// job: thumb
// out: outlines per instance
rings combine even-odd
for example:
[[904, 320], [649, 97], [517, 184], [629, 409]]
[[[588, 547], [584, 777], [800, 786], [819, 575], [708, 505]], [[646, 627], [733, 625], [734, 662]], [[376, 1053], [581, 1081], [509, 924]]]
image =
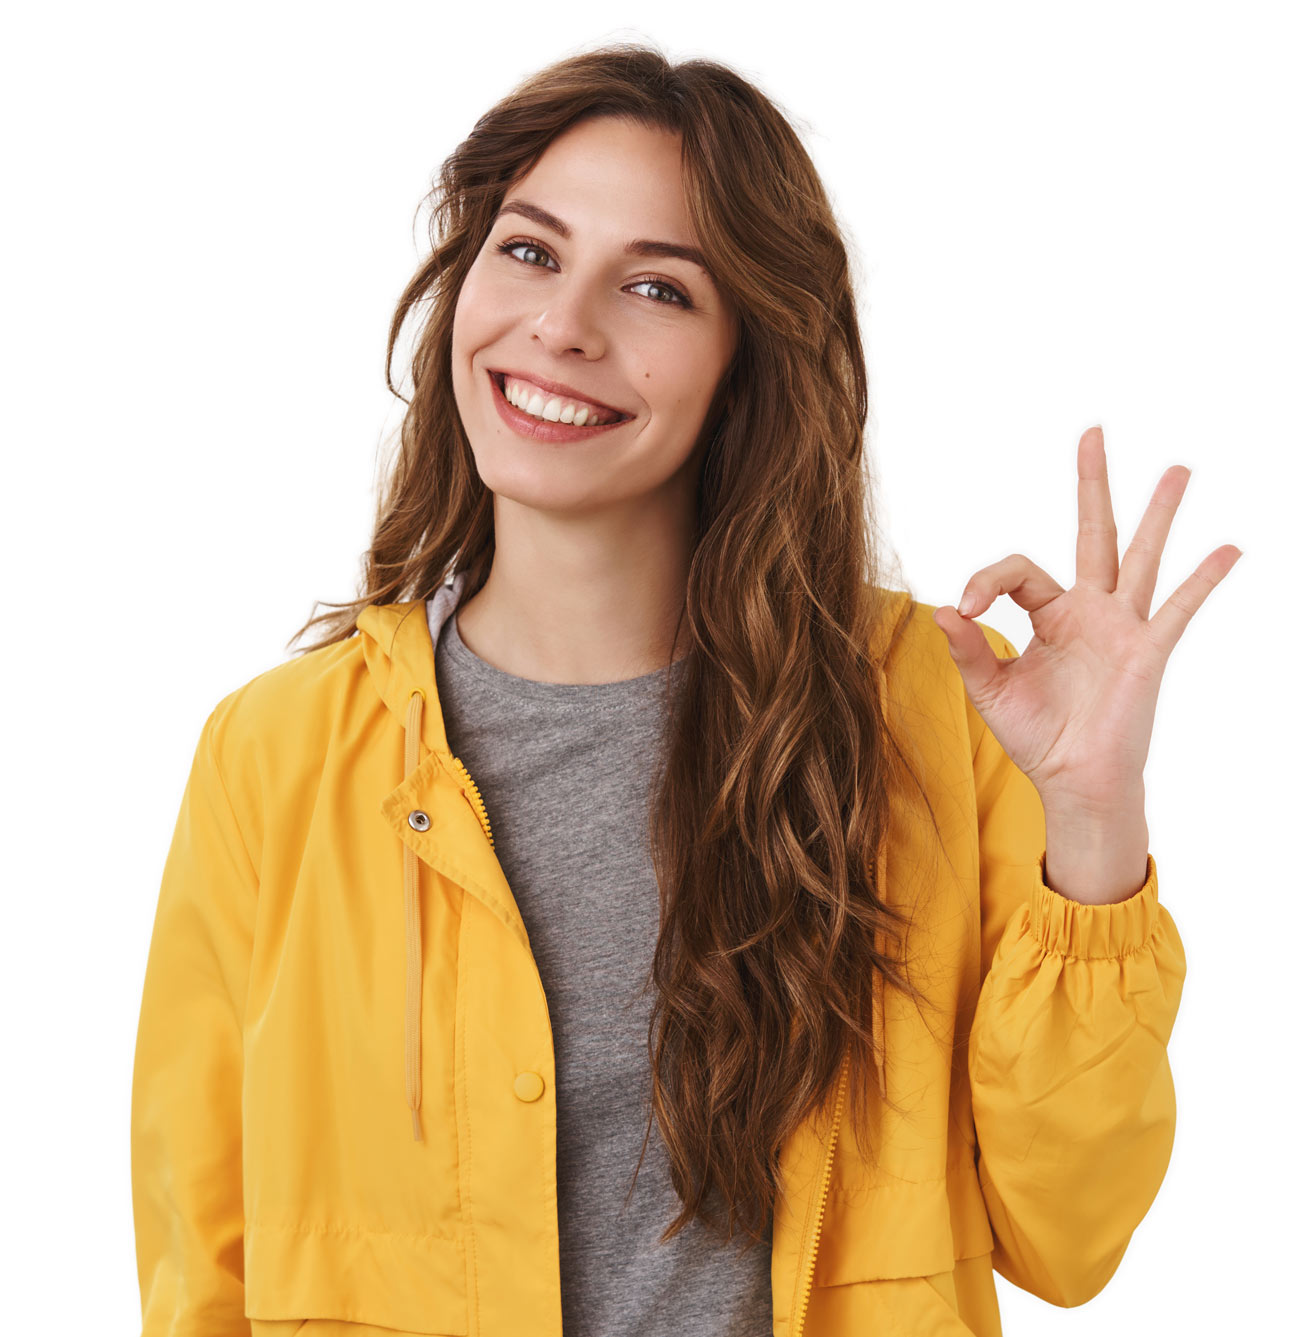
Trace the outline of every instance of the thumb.
[[933, 619], [945, 635], [950, 653], [973, 700], [980, 700], [995, 682], [1002, 663], [987, 640], [982, 629], [973, 617], [963, 617], [953, 605], [944, 605], [935, 609]]
[[933, 615], [933, 619], [943, 632], [953, 655], [959, 662], [967, 658], [971, 652], [969, 633], [978, 633], [980, 639], [984, 639], [974, 624], [974, 620], [963, 616], [954, 605], [944, 605], [936, 608]]

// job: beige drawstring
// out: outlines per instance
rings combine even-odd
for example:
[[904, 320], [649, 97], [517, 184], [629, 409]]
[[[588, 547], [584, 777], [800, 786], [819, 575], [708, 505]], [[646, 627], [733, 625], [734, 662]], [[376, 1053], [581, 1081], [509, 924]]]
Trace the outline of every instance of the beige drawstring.
[[[411, 846], [403, 841], [403, 873], [406, 941], [406, 1000], [405, 1033], [406, 1097], [410, 1110], [414, 1140], [422, 1141], [419, 1111], [421, 1096], [420, 1036], [422, 989], [422, 958], [418, 858]], [[405, 734], [404, 774], [409, 775], [419, 763], [420, 726], [423, 695], [418, 689], [409, 695]]]

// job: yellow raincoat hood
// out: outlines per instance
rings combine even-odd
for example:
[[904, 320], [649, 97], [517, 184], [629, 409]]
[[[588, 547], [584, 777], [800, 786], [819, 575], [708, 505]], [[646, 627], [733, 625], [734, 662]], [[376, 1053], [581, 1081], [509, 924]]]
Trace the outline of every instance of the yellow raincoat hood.
[[[516, 901], [498, 862], [484, 801], [445, 734], [423, 601], [364, 608], [356, 635], [271, 668], [219, 701], [202, 728], [164, 869], [143, 991], [132, 1094], [132, 1178], [144, 1334], [460, 1334], [561, 1337], [555, 1169], [555, 1061], [546, 1000]], [[869, 1167], [843, 1129], [847, 1067], [831, 1100], [781, 1147], [782, 1189], [771, 1230], [774, 1337], [819, 1337], [867, 1331], [998, 1334], [993, 1271], [1055, 1304], [1080, 1304], [1106, 1284], [1162, 1180], [1172, 1147], [1175, 1102], [1166, 1051], [1186, 969], [1180, 939], [1158, 896], [1153, 858], [1143, 888], [1119, 905], [1079, 906], [1044, 885], [1042, 804], [972, 708], [929, 605], [919, 605], [887, 666], [886, 705], [893, 729], [908, 740], [943, 832], [940, 850], [924, 809], [900, 816], [879, 861], [879, 891], [917, 918], [908, 959], [939, 1014], [923, 1016], [876, 985], [873, 1022], [888, 1051], [877, 1071], [867, 1135], [879, 1162]], [[454, 607], [460, 583], [437, 591], [434, 624]], [[1017, 653], [1002, 635], [980, 624], [1003, 658]], [[900, 1115], [875, 1099], [886, 1080]]]

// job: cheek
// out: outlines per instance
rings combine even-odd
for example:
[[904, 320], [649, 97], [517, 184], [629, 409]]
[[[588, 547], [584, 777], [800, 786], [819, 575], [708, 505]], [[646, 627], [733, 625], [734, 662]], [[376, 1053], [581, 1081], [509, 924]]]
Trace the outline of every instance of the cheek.
[[704, 419], [719, 377], [714, 367], [711, 349], [692, 345], [689, 341], [679, 340], [665, 347], [654, 361], [647, 360], [644, 369], [650, 373], [649, 378], [642, 380], [643, 391], [647, 399], [663, 413], [682, 419]]
[[467, 274], [458, 298], [454, 318], [457, 332], [462, 343], [472, 343], [469, 334], [480, 332], [489, 325], [500, 323], [503, 306], [503, 295], [479, 262], [475, 263]]
[[453, 349], [472, 347], [474, 342], [473, 336], [483, 307], [480, 290], [481, 286], [472, 268], [461, 289], [453, 315]]

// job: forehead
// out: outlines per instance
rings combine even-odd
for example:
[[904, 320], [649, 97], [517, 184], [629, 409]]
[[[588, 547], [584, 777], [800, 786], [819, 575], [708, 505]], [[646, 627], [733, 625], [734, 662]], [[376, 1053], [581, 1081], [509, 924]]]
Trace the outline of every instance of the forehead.
[[604, 116], [575, 125], [553, 140], [530, 170], [509, 184], [504, 199], [523, 196], [567, 223], [575, 233], [620, 243], [631, 237], [656, 237], [691, 245], [695, 240], [690, 229], [681, 164], [681, 135], [639, 125], [624, 119]]

